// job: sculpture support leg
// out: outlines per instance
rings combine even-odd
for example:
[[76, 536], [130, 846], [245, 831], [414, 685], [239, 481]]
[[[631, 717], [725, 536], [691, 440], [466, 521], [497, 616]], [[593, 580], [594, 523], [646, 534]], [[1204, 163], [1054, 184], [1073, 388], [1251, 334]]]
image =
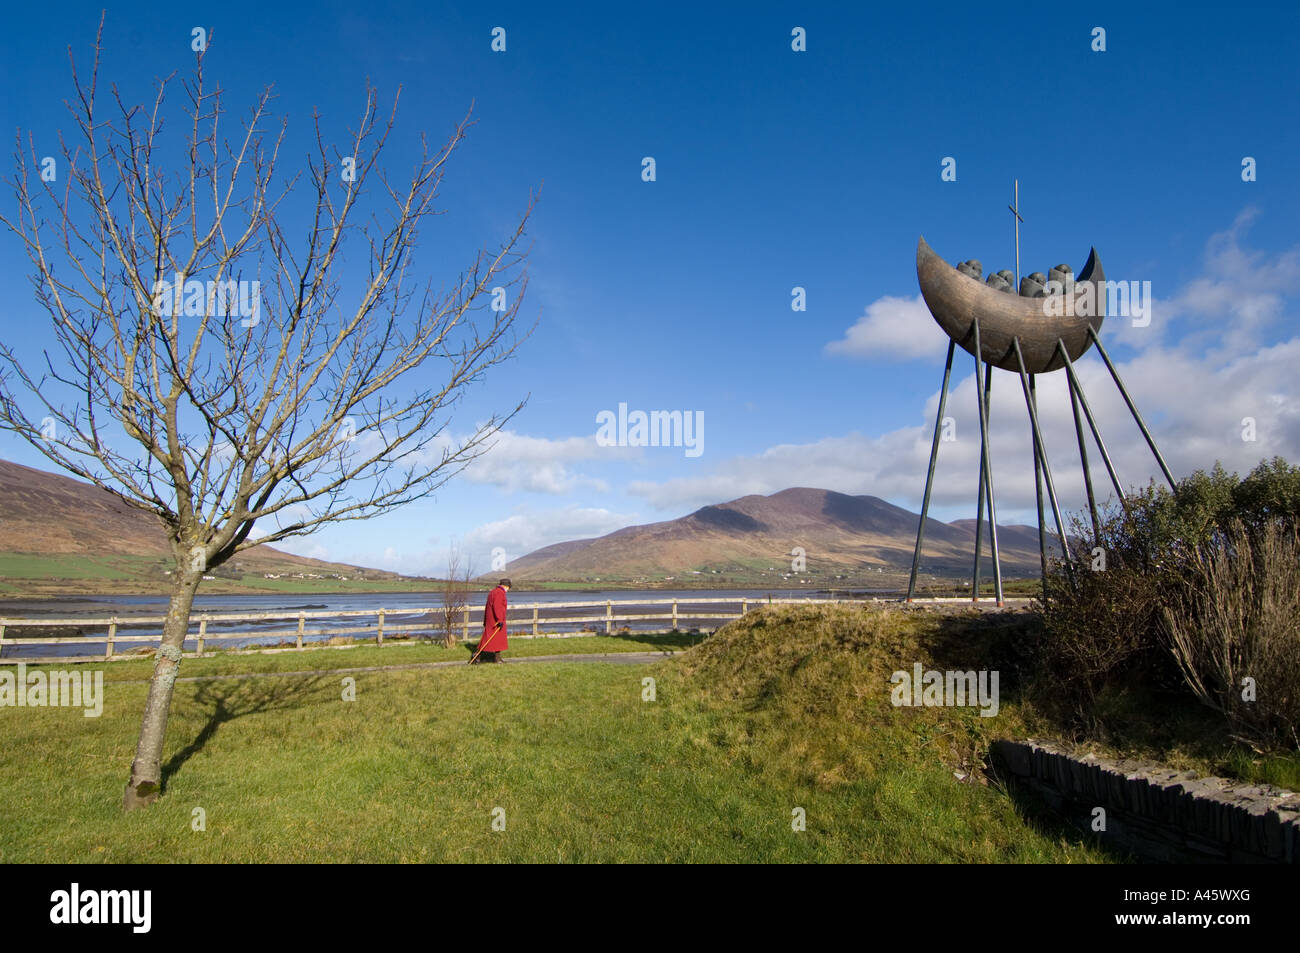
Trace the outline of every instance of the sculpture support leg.
[[[976, 385], [981, 431], [981, 450], [989, 507], [990, 535], [995, 583], [996, 603], [1000, 608], [1004, 603], [997, 530], [997, 523], [993, 485], [988, 429], [988, 416], [984, 398], [983, 381], [981, 374], [982, 366], [978, 316], [972, 322], [974, 334], [974, 345], [976, 372]], [[973, 596], [978, 597], [977, 591]]]
[[906, 600], [910, 602], [914, 595], [925, 527], [931, 495], [943, 420], [955, 346], [955, 342], [950, 339], [941, 388], [923, 500], [917, 532], [917, 537]]
[[1055, 489], [1034, 403], [1030, 394], [1028, 380], [1023, 358], [1017, 338], [1013, 338], [1013, 345], [1016, 355], [1023, 388], [1033, 430], [1034, 441], [1038, 448], [1049, 499], [1058, 531], [1067, 572], [1072, 572], [1067, 539]]
[[979, 596], [980, 581], [979, 574], [982, 544], [983, 516], [983, 506], [986, 498], [985, 477], [985, 471], [982, 452], [981, 454], [977, 495], [977, 508], [975, 533], [974, 563], [971, 586], [973, 602], [978, 600]]
[[1089, 324], [1088, 332], [1104, 361], [1151, 450], [1172, 490], [1177, 491], [1177, 485], [1165, 461], [1157, 447], [1136, 406], [1127, 391], [1116, 369], [1103, 346], [1095, 330]]
[[1084, 479], [1087, 500], [1094, 532], [1094, 545], [1100, 545], [1100, 526], [1091, 477], [1084, 435], [1077, 398], [1073, 384], [1067, 375], [1067, 384], [1070, 396]]
[[1117, 495], [1120, 504], [1124, 506], [1125, 496], [1122, 487], [1081, 385], [1077, 378], [1063, 342], [1058, 339], [1057, 347], [1062, 357], [1069, 381], [1078, 399]]
[[[1040, 449], [1036, 431], [1032, 432], [1036, 499], [1036, 509], [1040, 555], [1041, 580], [1044, 588], [1044, 598], [1046, 598], [1046, 587], [1047, 571], [1044, 516], [1043, 509]], [[1036, 412], [1036, 393], [1035, 374], [1028, 375], [1030, 398]]]
[[[986, 473], [983, 454], [981, 454], [977, 499], [975, 550], [972, 584], [972, 602], [979, 598], [980, 584], [980, 567], [984, 506], [987, 496]], [[991, 367], [985, 364], [984, 399], [984, 419], [987, 426], [991, 386]]]

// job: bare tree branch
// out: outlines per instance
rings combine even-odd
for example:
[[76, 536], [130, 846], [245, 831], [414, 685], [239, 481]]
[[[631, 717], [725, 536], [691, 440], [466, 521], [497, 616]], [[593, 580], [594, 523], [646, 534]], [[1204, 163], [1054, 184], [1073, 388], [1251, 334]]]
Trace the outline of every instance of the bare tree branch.
[[[373, 517], [428, 496], [490, 448], [492, 437], [524, 407], [525, 397], [459, 433], [451, 428], [453, 412], [466, 391], [515, 354], [522, 338], [516, 325], [527, 282], [523, 236], [537, 196], [530, 195], [517, 225], [491, 248], [482, 248], [450, 287], [438, 290], [414, 254], [449, 162], [472, 123], [469, 111], [437, 150], [422, 138], [419, 158], [406, 176], [391, 179], [380, 162], [396, 121], [400, 89], [384, 112], [376, 90], [367, 84], [357, 124], [337, 147], [315, 114], [303, 170], [281, 174], [289, 123], [271, 117], [272, 89], [263, 89], [229, 142], [221, 87], [209, 84], [200, 51], [176, 109], [169, 100], [174, 75], [159, 80], [149, 106], [127, 104], [117, 87], [100, 96], [102, 19], [88, 78], [79, 74], [72, 56], [71, 141], [59, 140], [60, 176], [46, 181], [34, 142], [17, 137], [12, 186], [18, 212], [0, 214], [29, 256], [35, 298], [49, 316], [56, 349], [25, 365], [16, 348], [0, 340], [0, 429], [17, 433], [53, 462], [159, 518], [167, 532], [179, 570], [163, 646], [183, 639], [190, 601], [203, 573], [254, 545], [310, 534], [326, 524]], [[166, 134], [165, 119], [180, 113], [179, 137]], [[303, 217], [299, 185], [307, 190], [311, 210]]]

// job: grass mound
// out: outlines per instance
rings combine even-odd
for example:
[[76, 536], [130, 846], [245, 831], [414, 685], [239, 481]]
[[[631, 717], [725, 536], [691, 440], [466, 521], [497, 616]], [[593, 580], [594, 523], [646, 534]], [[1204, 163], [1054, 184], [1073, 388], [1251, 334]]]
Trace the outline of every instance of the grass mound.
[[[947, 782], [979, 779], [979, 765], [993, 738], [1023, 733], [1024, 725], [1015, 706], [1004, 701], [995, 717], [982, 717], [977, 707], [895, 707], [891, 701], [891, 676], [896, 670], [912, 673], [917, 662], [925, 669], [977, 670], [988, 666], [1000, 643], [1000, 626], [982, 625], [977, 613], [941, 616], [867, 606], [767, 606], [720, 629], [711, 639], [686, 653], [680, 661], [681, 676], [714, 709], [734, 708], [734, 741], [754, 762], [778, 766], [798, 779], [825, 788], [876, 775], [901, 761], [944, 774]], [[965, 638], [960, 644], [950, 634], [960, 628]]]
[[[866, 605], [763, 607], [726, 626], [677, 660], [679, 690], [690, 694], [723, 726], [710, 741], [716, 751], [761, 784], [780, 784], [820, 792], [858, 816], [861, 830], [870, 832], [864, 855], [901, 860], [984, 862], [1097, 858], [1075, 836], [1040, 814], [1027, 818], [1002, 791], [988, 785], [981, 768], [991, 740], [1025, 734], [1022, 710], [1003, 692], [997, 716], [983, 718], [978, 707], [895, 706], [891, 700], [893, 672], [912, 672], [918, 661], [924, 670], [978, 670], [1002, 664], [1011, 677], [1007, 654], [1017, 632], [1032, 623], [1021, 614], [1006, 613], [985, 617], [974, 611], [930, 612]], [[1025, 821], [1039, 834], [1026, 839]]]

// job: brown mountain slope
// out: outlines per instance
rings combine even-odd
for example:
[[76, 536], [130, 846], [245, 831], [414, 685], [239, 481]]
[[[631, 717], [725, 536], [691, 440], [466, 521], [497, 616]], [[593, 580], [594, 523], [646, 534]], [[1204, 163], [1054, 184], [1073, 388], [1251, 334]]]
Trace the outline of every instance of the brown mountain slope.
[[[1037, 527], [1020, 524], [999, 524], [999, 547], [1010, 547], [1016, 550], [1031, 550], [1036, 554], [1039, 540]], [[1054, 548], [1058, 556], [1060, 552], [1058, 538], [1054, 530], [1046, 529], [1045, 534], [1045, 542], [1050, 560]], [[973, 518], [952, 521], [949, 525], [965, 529], [973, 538], [976, 522]], [[981, 544], [987, 549], [988, 543], [988, 526], [986, 520]], [[1048, 526], [1052, 523], [1050, 513], [1047, 517]]]
[[[169, 563], [171, 554], [162, 525], [152, 515], [127, 504], [110, 492], [72, 478], [0, 460], [0, 553], [37, 556], [65, 555], [98, 558], [106, 555], [152, 557]], [[241, 552], [234, 561], [242, 571], [251, 573], [278, 572], [357, 573], [357, 567], [334, 564], [282, 552], [266, 545]], [[368, 569], [370, 575], [397, 578], [394, 574]]]
[[[533, 581], [648, 577], [741, 568], [763, 571], [788, 571], [795, 546], [805, 550], [808, 568], [819, 567], [822, 572], [874, 570], [897, 571], [910, 567], [919, 515], [872, 496], [853, 496], [814, 488], [792, 488], [767, 496], [753, 495], [702, 508], [680, 519], [624, 528], [600, 538], [565, 542], [544, 548], [509, 563], [510, 576]], [[929, 573], [958, 576], [969, 572], [974, 549], [974, 520], [942, 523], [928, 518], [922, 566]], [[999, 525], [999, 540], [1004, 570], [1026, 574], [1036, 572], [1039, 564], [1037, 528]]]

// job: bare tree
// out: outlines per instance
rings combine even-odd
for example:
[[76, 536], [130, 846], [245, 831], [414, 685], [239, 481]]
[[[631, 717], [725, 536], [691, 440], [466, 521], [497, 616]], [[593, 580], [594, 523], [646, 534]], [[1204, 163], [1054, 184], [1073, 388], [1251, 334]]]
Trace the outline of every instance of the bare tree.
[[[218, 136], [223, 91], [205, 86], [202, 51], [184, 88], [184, 150], [164, 150], [165, 95], [173, 76], [158, 81], [151, 106], [128, 105], [114, 85], [108, 98], [99, 90], [102, 20], [89, 81], [73, 65], [75, 144], [59, 139], [63, 174], [50, 181], [33, 145], [19, 137], [14, 178], [18, 214], [0, 220], [22, 240], [35, 269], [31, 279], [63, 353], [47, 354], [38, 373], [0, 342], [0, 429], [13, 430], [60, 466], [158, 517], [166, 531], [175, 561], [174, 585], [124, 800], [126, 810], [150, 803], [160, 794], [163, 741], [194, 595], [204, 574], [249, 547], [311, 533], [326, 524], [371, 517], [427, 496], [491, 446], [490, 439], [523, 405], [522, 401], [455, 436], [448, 413], [468, 387], [514, 353], [519, 342], [514, 326], [527, 277], [520, 241], [535, 199], [531, 194], [517, 227], [492, 251], [481, 249], [466, 270], [441, 290], [421, 278], [413, 258], [420, 227], [431, 217], [445, 165], [471, 125], [467, 114], [440, 149], [423, 148], [410, 176], [391, 183], [378, 162], [397, 115], [379, 116], [376, 91], [368, 86], [360, 121], [340, 149], [330, 147], [318, 113], [304, 169], [277, 177], [288, 120], [269, 121], [270, 88], [261, 93], [232, 142]], [[294, 194], [301, 179], [311, 199]]]
[[440, 611], [444, 632], [444, 643], [449, 647], [455, 646], [457, 641], [455, 631], [456, 626], [464, 623], [464, 611], [473, 587], [472, 561], [466, 561], [462, 569], [462, 557], [459, 551], [453, 548], [449, 553], [446, 577], [442, 584], [442, 606]]

